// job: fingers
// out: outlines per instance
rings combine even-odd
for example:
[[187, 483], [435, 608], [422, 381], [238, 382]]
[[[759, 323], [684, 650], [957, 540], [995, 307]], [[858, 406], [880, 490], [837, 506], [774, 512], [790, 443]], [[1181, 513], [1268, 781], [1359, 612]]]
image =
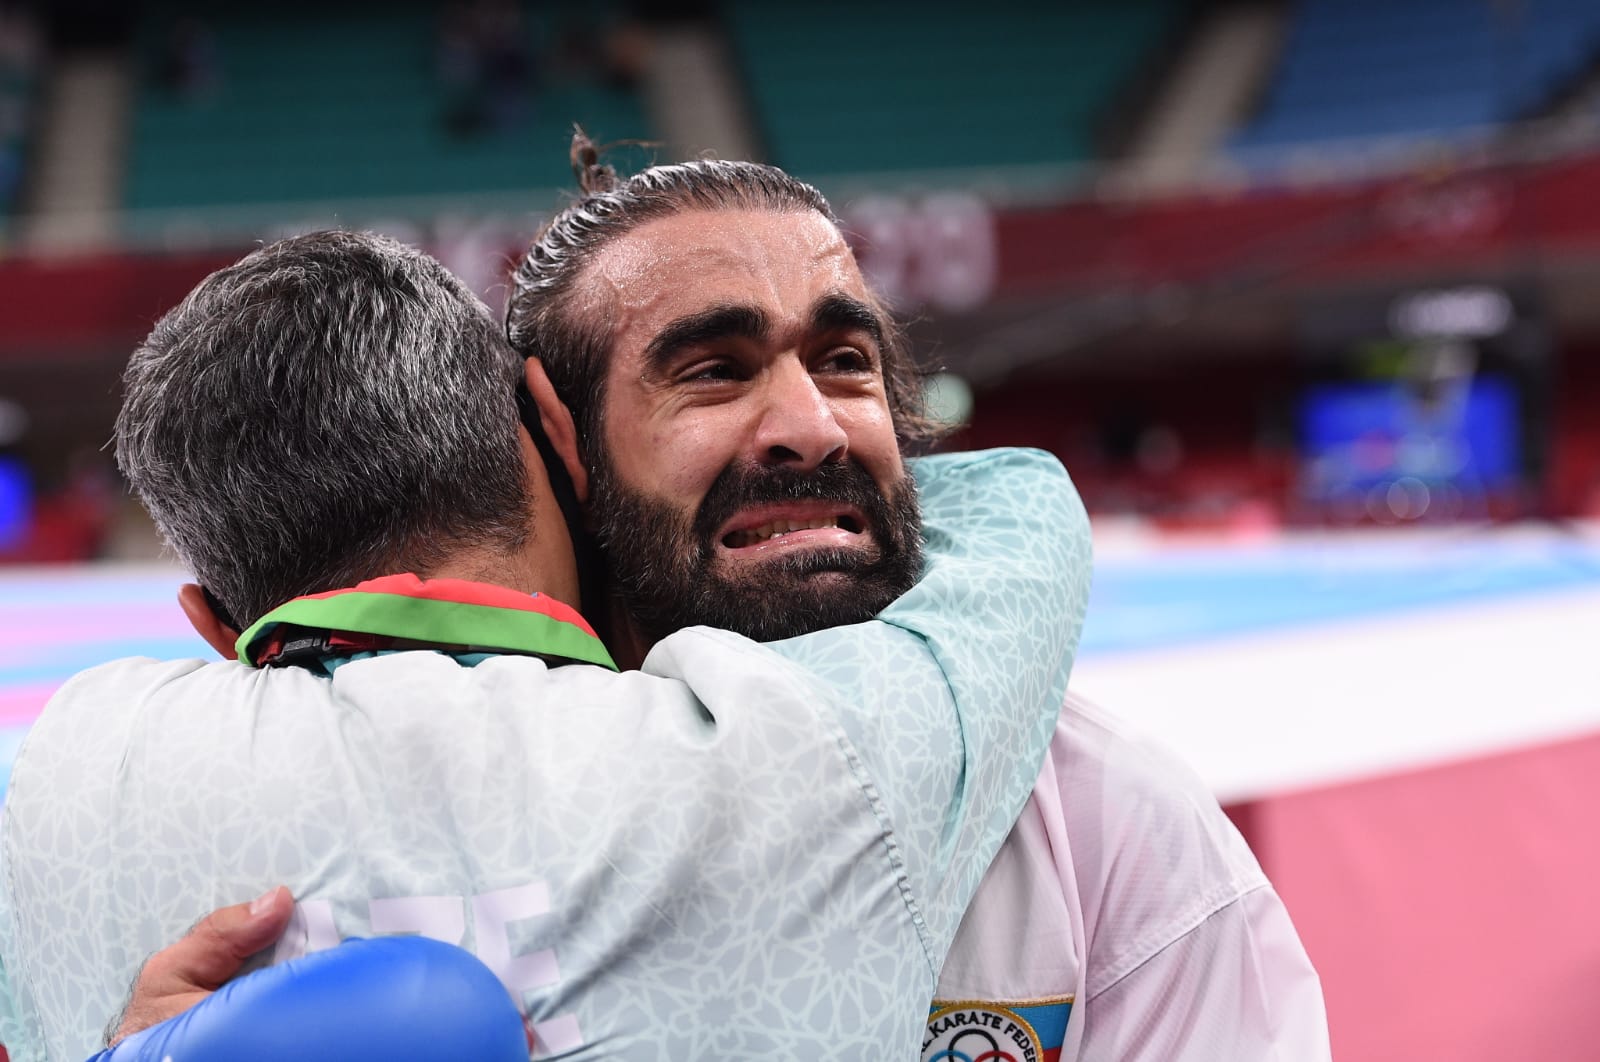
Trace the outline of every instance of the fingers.
[[213, 990], [235, 975], [246, 960], [277, 940], [287, 926], [293, 911], [293, 901], [286, 887], [278, 886], [250, 902], [220, 908], [204, 918], [181, 940], [151, 959], [150, 967], [161, 961], [160, 974], [193, 988]]
[[402, 936], [350, 941], [235, 978], [175, 1021], [165, 1021], [127, 1041], [104, 1062], [264, 1062], [350, 1062], [354, 1059], [405, 1059], [417, 1062], [454, 1062], [464, 1059], [528, 1062], [530, 1052], [523, 1017], [495, 973], [466, 950], [423, 937]]
[[252, 901], [220, 908], [203, 918], [179, 941], [152, 956], [140, 971], [122, 1018], [107, 1042], [111, 1047], [125, 1038], [189, 1009], [234, 976], [251, 956], [272, 944], [283, 933], [293, 913], [293, 900], [287, 888], [278, 886]]

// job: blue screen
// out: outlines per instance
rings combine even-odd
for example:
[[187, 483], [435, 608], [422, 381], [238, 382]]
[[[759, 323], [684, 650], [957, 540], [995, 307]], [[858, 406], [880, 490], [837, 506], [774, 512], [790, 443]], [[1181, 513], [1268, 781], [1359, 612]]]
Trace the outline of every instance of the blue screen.
[[1521, 475], [1517, 395], [1506, 379], [1479, 376], [1469, 381], [1445, 383], [1431, 400], [1422, 400], [1414, 387], [1387, 381], [1320, 385], [1306, 392], [1299, 410], [1305, 485], [1311, 497], [1328, 498], [1357, 493], [1408, 478], [1430, 485], [1449, 484], [1467, 495], [1481, 495], [1517, 485]]
[[31, 519], [32, 495], [30, 480], [25, 467], [19, 459], [0, 455], [0, 548], [6, 548], [16, 544], [23, 538]]

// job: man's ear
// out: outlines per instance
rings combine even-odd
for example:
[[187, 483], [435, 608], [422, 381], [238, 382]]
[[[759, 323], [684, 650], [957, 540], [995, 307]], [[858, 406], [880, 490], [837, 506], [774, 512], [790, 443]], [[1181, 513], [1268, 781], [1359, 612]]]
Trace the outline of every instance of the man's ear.
[[580, 458], [574, 419], [570, 410], [557, 396], [539, 358], [531, 356], [524, 359], [524, 382], [539, 412], [541, 426], [555, 451], [568, 471], [578, 500], [582, 504], [588, 503], [588, 474]]
[[195, 630], [219, 655], [228, 660], [237, 660], [236, 645], [240, 632], [225, 624], [217, 615], [205, 598], [204, 592], [198, 584], [186, 583], [179, 588], [178, 599], [181, 608]]

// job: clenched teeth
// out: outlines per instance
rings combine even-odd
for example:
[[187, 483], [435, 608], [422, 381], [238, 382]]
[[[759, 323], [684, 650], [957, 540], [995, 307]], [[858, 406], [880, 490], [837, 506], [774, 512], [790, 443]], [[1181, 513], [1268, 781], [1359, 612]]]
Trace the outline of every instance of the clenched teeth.
[[834, 528], [840, 526], [838, 518], [832, 517], [804, 521], [784, 520], [774, 521], [754, 528], [732, 532], [724, 538], [724, 543], [730, 548], [740, 548], [756, 544], [795, 531], [811, 529]]

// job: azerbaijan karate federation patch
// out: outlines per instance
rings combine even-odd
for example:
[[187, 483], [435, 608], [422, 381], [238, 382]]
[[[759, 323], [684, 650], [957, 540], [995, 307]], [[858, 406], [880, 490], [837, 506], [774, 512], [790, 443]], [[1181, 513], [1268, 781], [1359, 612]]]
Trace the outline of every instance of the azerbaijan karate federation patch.
[[1071, 996], [1029, 1001], [992, 1002], [935, 1000], [931, 1008], [921, 1055], [923, 1062], [1059, 1062], [1073, 1000]]

